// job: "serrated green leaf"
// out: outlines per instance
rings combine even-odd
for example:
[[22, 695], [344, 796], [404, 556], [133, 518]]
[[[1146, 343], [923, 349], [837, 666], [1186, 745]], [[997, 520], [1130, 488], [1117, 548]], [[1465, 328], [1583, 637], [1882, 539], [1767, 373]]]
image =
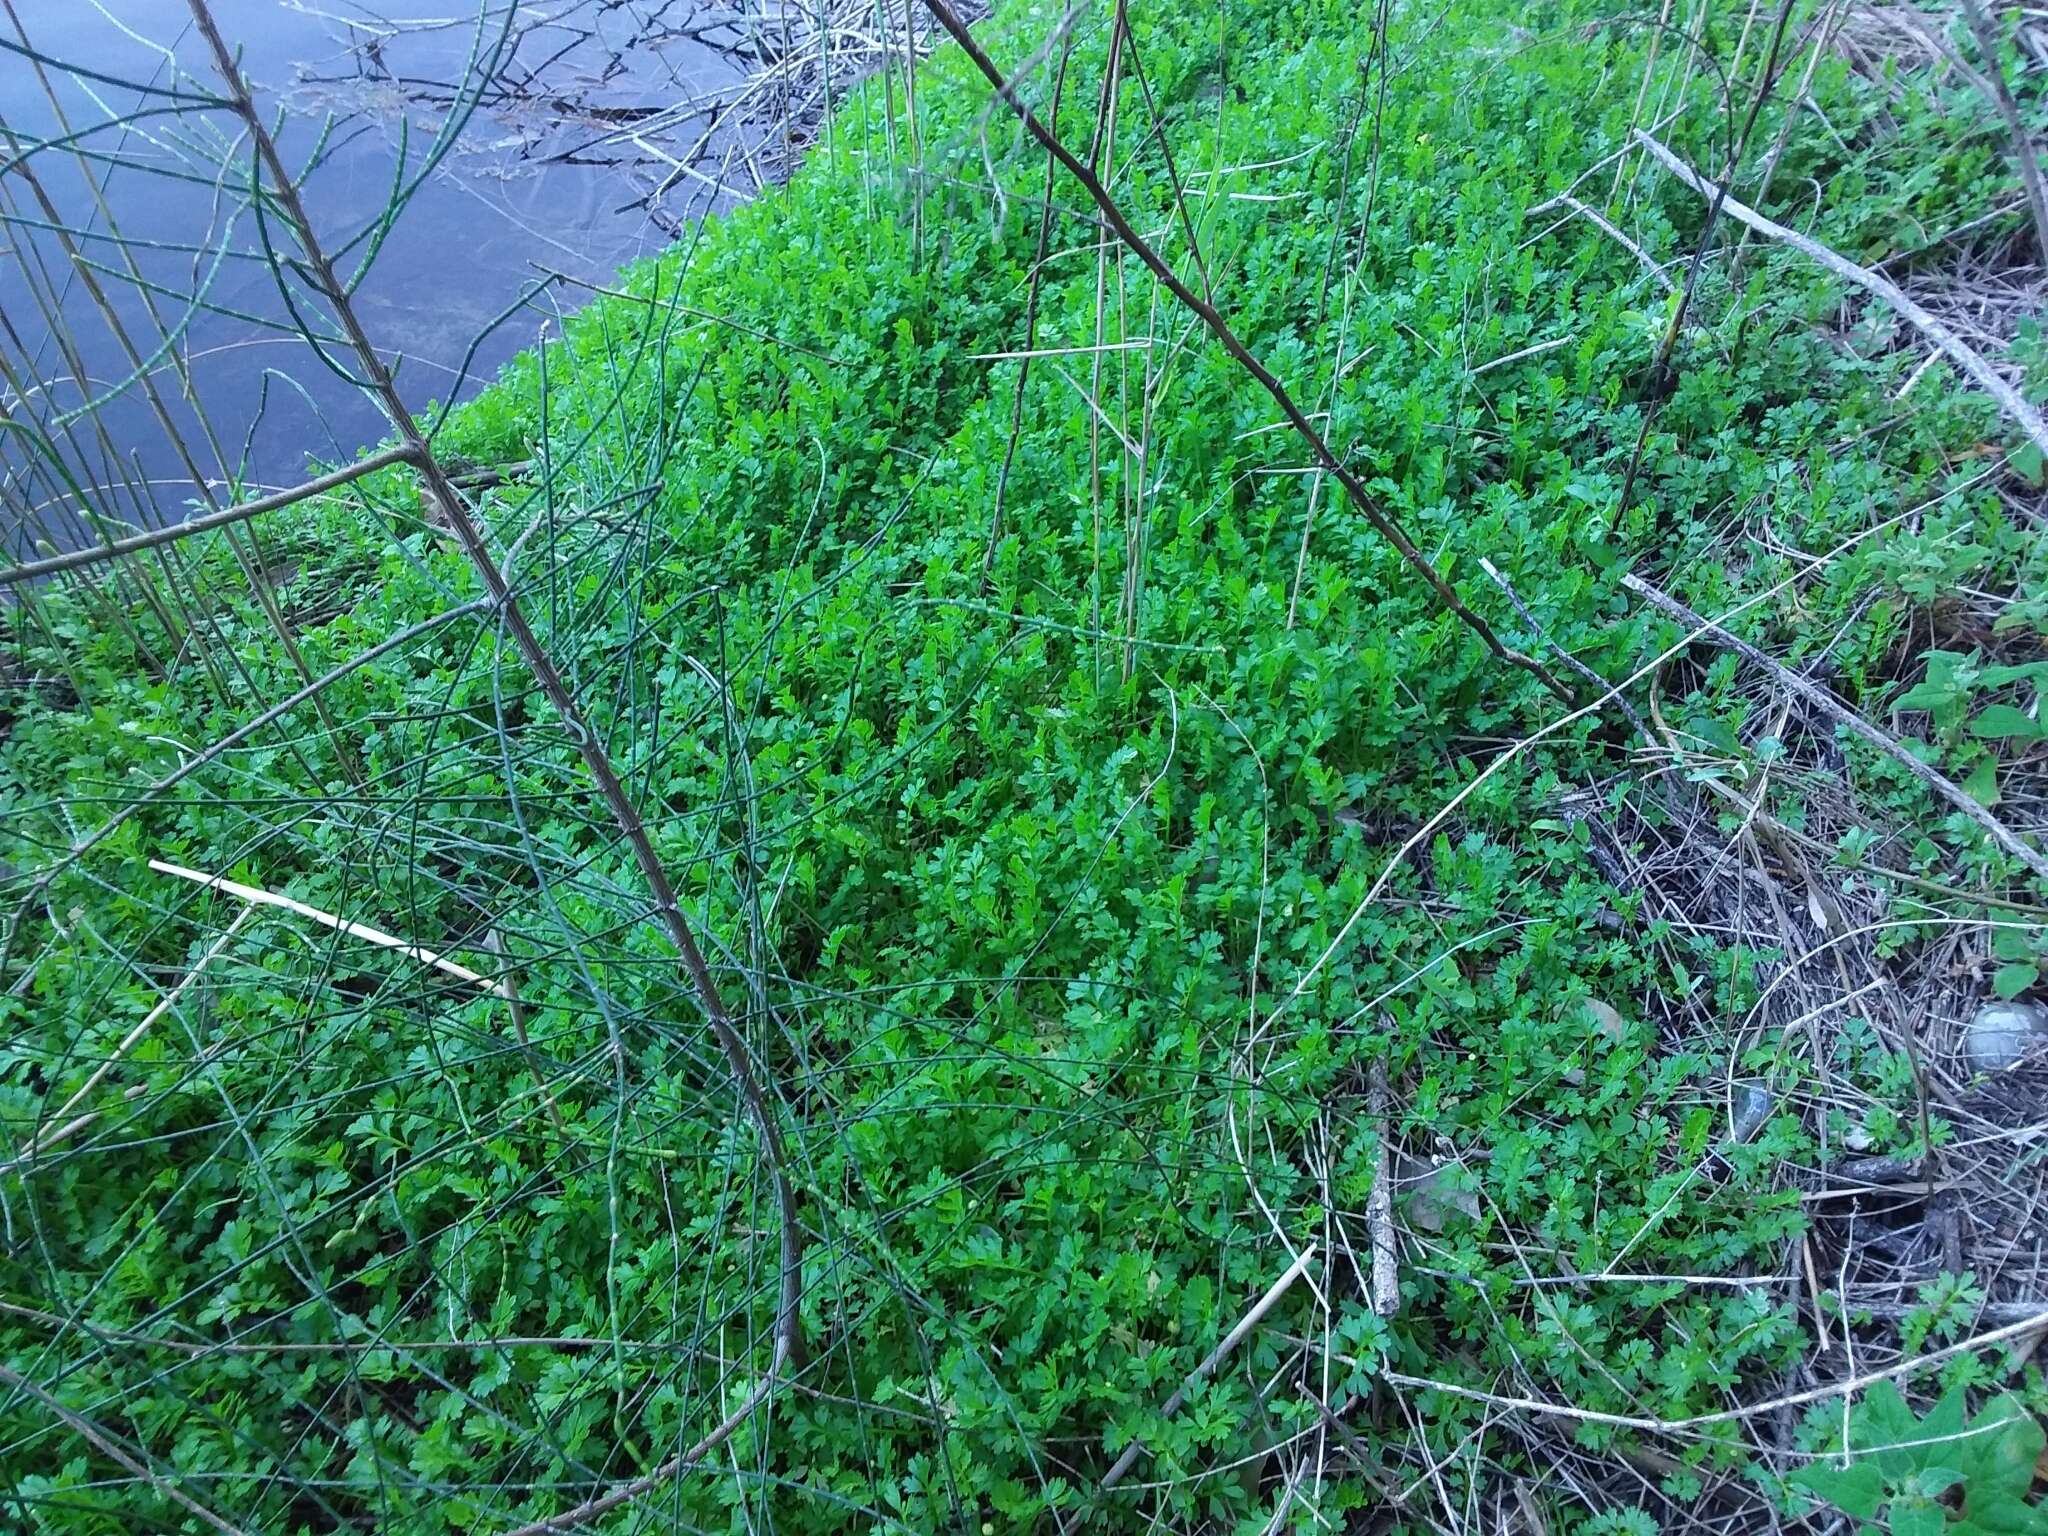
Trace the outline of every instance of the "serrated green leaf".
[[1813, 1463], [1793, 1473], [1790, 1482], [1857, 1519], [1873, 1519], [1884, 1498], [1884, 1479], [1877, 1466], [1868, 1458], [1858, 1457], [1844, 1467], [1831, 1460]]
[[1992, 980], [1993, 991], [1999, 998], [2008, 1001], [2019, 996], [2033, 985], [2038, 975], [2038, 966], [2032, 961], [2004, 964], [1994, 974]]
[[1981, 739], [2006, 740], [2010, 739], [2031, 740], [2040, 738], [2044, 731], [2039, 722], [2016, 707], [2006, 704], [1991, 704], [1970, 719], [1969, 733]]

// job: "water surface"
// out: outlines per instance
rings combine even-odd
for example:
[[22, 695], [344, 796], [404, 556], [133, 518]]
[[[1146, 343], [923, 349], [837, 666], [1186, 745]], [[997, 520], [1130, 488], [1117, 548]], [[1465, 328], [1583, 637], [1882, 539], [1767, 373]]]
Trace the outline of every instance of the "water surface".
[[[220, 90], [184, 0], [14, 0], [0, 12], [0, 38], [59, 63], [0, 52], [0, 210], [7, 238], [0, 252], [0, 399], [20, 430], [0, 434], [0, 546], [20, 557], [40, 539], [62, 546], [93, 536], [77, 515], [84, 500], [127, 525], [174, 520], [205, 504], [193, 467], [218, 499], [231, 479], [250, 489], [300, 480], [309, 454], [337, 461], [385, 435], [379, 410], [286, 328], [305, 285], [288, 277], [289, 302], [265, 248], [289, 244], [278, 224], [249, 210], [250, 149], [231, 115], [161, 94]], [[359, 313], [413, 405], [470, 394], [552, 314], [581, 305], [587, 291], [545, 281], [550, 270], [595, 283], [664, 246], [684, 221], [735, 201], [745, 137], [706, 110], [737, 92], [742, 70], [731, 54], [694, 38], [696, 11], [668, 0], [565, 0], [506, 11], [503, 0], [394, 0], [390, 17], [340, 0], [216, 0], [215, 14], [295, 170], [321, 237], [354, 267], [375, 249], [354, 290]], [[89, 289], [82, 259], [147, 368], [133, 364]], [[395, 220], [380, 228], [397, 186], [417, 182]], [[172, 425], [168, 432], [138, 375], [145, 371]]]

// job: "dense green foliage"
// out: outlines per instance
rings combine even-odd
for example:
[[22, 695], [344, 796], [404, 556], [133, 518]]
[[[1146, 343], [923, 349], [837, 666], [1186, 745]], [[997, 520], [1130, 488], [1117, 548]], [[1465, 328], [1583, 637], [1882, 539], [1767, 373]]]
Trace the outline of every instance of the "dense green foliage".
[[1915, 1415], [1894, 1383], [1876, 1384], [1845, 1426], [1843, 1448], [1858, 1453], [1839, 1462], [1825, 1457], [1800, 1473], [1797, 1481], [1861, 1521], [1875, 1520], [1883, 1510], [1882, 1524], [1861, 1527], [1902, 1536], [1977, 1536], [1981, 1533], [2029, 1533], [2048, 1529], [2048, 1513], [2029, 1497], [2044, 1444], [2043, 1428], [2024, 1403], [2009, 1395], [1998, 1397], [1967, 1423], [1964, 1390], [1951, 1389], [1923, 1416]]
[[[920, 72], [917, 176], [899, 84], [864, 89], [796, 180], [637, 272], [444, 422], [437, 445], [477, 464], [546, 458], [545, 492], [516, 479], [483, 499], [497, 548], [634, 790], [782, 1104], [811, 1242], [805, 1374], [718, 1454], [601, 1528], [1052, 1530], [1133, 1435], [1153, 1454], [1093, 1518], [1115, 1528], [1266, 1529], [1323, 1392], [1402, 1488], [1411, 1437], [1444, 1462], [1420, 1497], [1453, 1500], [1553, 1445], [1614, 1446], [1613, 1427], [1542, 1420], [1515, 1432], [1479, 1401], [1376, 1386], [1381, 1368], [1619, 1415], [1712, 1414], [1798, 1357], [1796, 1310], [1766, 1287], [1550, 1282], [1560, 1276], [1777, 1274], [1802, 1219], [1784, 1170], [1830, 1128], [1795, 1110], [1814, 1055], [1760, 1010], [1759, 954], [1618, 885], [1595, 824], [1666, 813], [1634, 784], [1626, 722], [1595, 711], [1509, 755], [1560, 711], [1530, 679], [1496, 663], [1326, 483], [1260, 390], [1099, 235], [1060, 182], [1038, 312], [1034, 362], [1011, 455], [1011, 402], [1022, 351], [1045, 168], [953, 50]], [[653, 1467], [707, 1431], [767, 1366], [776, 1241], [756, 1144], [614, 832], [496, 627], [471, 614], [428, 631], [325, 693], [335, 737], [303, 706], [154, 800], [40, 890], [31, 878], [153, 780], [302, 682], [217, 547], [205, 556], [231, 661], [148, 669], [103, 597], [46, 593], [12, 637], [23, 681], [0, 730], [0, 854], [14, 867], [0, 1006], [0, 1122], [12, 1147], [43, 1127], [238, 908], [146, 868], [152, 857], [250, 882], [492, 968], [484, 932], [507, 936], [531, 1050], [499, 998], [267, 909], [92, 1101], [105, 1118], [1, 1185], [0, 1357], [248, 1530], [502, 1531]], [[1631, 508], [1615, 514], [1670, 296], [1587, 221], [1523, 216], [1626, 141], [1652, 33], [1575, 4], [1403, 13], [1384, 83], [1358, 7], [1262, 0], [1131, 13], [1147, 82], [1120, 91], [1116, 195], [1193, 279], [1176, 178], [1218, 302], [1472, 602], [1522, 647], [1545, 646], [1479, 570], [1490, 559], [1557, 643], [1617, 682], [1678, 638], [1619, 588], [1630, 565], [1760, 637], [1797, 664], [1824, 650], [1843, 695], [1925, 729], [1930, 753], [1989, 798], [2025, 752], [2040, 673], [1988, 652], [2047, 633], [2040, 543], [1993, 494], [1998, 418], [1940, 367], [1893, 400], [1923, 354], [1838, 326], [1843, 293], [1795, 254], [1758, 244], [1709, 264]], [[1920, 248], [2005, 194], [2009, 177], [1979, 102], [1892, 96], [1824, 55], [1811, 81], [1829, 128], [1793, 131], [1767, 200], [1862, 259]], [[394, 471], [350, 501], [259, 525], [313, 674], [470, 597], [475, 580]], [[0, 1507], [28, 1530], [206, 1529], [21, 1394], [0, 1390]], [[1783, 722], [1725, 659], [1681, 653], [1657, 681], [1689, 775], [1767, 794], [1788, 826], [1809, 825]], [[1893, 765], [1799, 722], [1864, 808], [1833, 863], [2013, 890], [2013, 869]], [[1360, 1297], [1376, 1140], [1364, 1097], [1373, 1063], [1395, 1084], [1393, 1133], [1414, 1165], [1400, 1314], [1379, 1320]], [[1305, 1243], [1325, 1255], [1244, 1350], [1169, 1423], [1158, 1407]], [[1683, 187], [1630, 170], [1629, 229], [1680, 278], [1704, 210]], [[1832, 1069], [1868, 1086], [1879, 1150], [1915, 1141], [1900, 1057], [1850, 1032]], [[1726, 109], [1704, 68], [1666, 139], [1714, 165], [1761, 62], [1750, 38]], [[1331, 1443], [1284, 1519], [1305, 1530], [1385, 1497]], [[1057, 122], [1071, 145], [1091, 138], [1108, 11], [1077, 28]], [[1744, 1425], [1691, 1436], [1646, 1507], [1744, 1462]], [[1997, 636], [1945, 629], [1938, 600], [1961, 585], [2019, 594]], [[1058, 17], [1014, 4], [985, 33], [1006, 66], [1032, 55]], [[1543, 1491], [1551, 1530], [1636, 1528], [1562, 1484]], [[1746, 1140], [1729, 1123], [1749, 1078], [1776, 1096]], [[1491, 768], [1405, 860], [1400, 845]], [[1057, 47], [1028, 87], [1049, 114]], [[999, 481], [1005, 526], [982, 578]]]

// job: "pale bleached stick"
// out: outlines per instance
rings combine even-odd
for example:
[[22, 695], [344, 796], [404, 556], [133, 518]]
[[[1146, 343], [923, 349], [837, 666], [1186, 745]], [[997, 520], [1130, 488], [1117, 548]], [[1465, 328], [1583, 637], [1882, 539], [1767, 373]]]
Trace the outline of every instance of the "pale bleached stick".
[[1668, 616], [1688, 626], [1696, 636], [1711, 640], [1765, 669], [1782, 686], [1814, 706], [1904, 767], [1910, 774], [1947, 801], [2038, 876], [2048, 881], [2048, 856], [2022, 842], [2014, 832], [1985, 809], [1969, 793], [1907, 750], [1904, 745], [1843, 704], [1832, 692], [1789, 669], [1765, 653], [1634, 574], [1625, 573], [1622, 585]]
[[[2048, 422], [1978, 354], [1945, 325], [1881, 274], [1856, 264], [1809, 237], [1773, 221], [1728, 195], [1721, 201], [1722, 212], [1762, 234], [1792, 247], [1842, 278], [1878, 296], [1923, 333], [1977, 382], [2043, 453], [2048, 455]], [[1635, 139], [1683, 184], [1711, 200], [1719, 190], [1648, 133], [1636, 130]]]
[[[1162, 1407], [1161, 1416], [1170, 1418], [1177, 1414], [1191, 1393], [1197, 1389], [1285, 1294], [1307, 1269], [1316, 1254], [1316, 1245], [1311, 1243], [1183, 1382]], [[1135, 1437], [1101, 1481], [1100, 1491], [1109, 1492], [1125, 1477], [1147, 1447]]]
[[1666, 293], [1674, 292], [1674, 285], [1657, 260], [1598, 211], [1570, 194], [1560, 194], [1547, 202], [1530, 209], [1524, 215], [1525, 220], [1540, 217], [1555, 208], [1562, 207], [1586, 219], [1629, 251]]
[[[1534, 1398], [1496, 1394], [1435, 1379], [1382, 1370], [1379, 1379], [1413, 1390], [1434, 1391], [1503, 1409], [1527, 1411], [1579, 1422], [1668, 1434], [1751, 1419], [1838, 1396], [1846, 1396], [1961, 1354], [2048, 1332], [2048, 1309], [2007, 1325], [1924, 1354], [1909, 1357], [1890, 1366], [1787, 1395], [1739, 1407], [1678, 1419], [1612, 1414]], [[1344, 1362], [1369, 1368], [1369, 1363], [1340, 1355]]]
[[148, 866], [153, 870], [225, 892], [251, 904], [275, 907], [303, 916], [348, 935], [382, 947], [398, 950], [419, 962], [480, 987], [500, 997], [510, 997], [503, 982], [482, 975], [431, 950], [369, 926], [348, 920], [279, 894], [152, 858]]
[[[87, 1097], [163, 1015], [175, 1006], [187, 987], [225, 947], [251, 913], [246, 907], [167, 994], [129, 1031], [79, 1088], [48, 1118], [59, 1122]], [[0, 1166], [0, 1175], [12, 1171], [68, 1138], [98, 1117], [89, 1113], [31, 1137], [16, 1157]]]
[[1373, 1312], [1382, 1318], [1394, 1316], [1399, 1307], [1398, 1251], [1392, 1216], [1392, 1164], [1388, 1122], [1389, 1088], [1384, 1061], [1374, 1060], [1370, 1069], [1370, 1113], [1377, 1142], [1374, 1177], [1366, 1213], [1372, 1251], [1371, 1302]]

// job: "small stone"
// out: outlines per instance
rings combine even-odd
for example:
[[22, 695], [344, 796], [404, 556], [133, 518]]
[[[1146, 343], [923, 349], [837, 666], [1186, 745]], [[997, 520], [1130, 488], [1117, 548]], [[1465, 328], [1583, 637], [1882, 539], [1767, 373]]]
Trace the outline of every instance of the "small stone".
[[1762, 1128], [1773, 1108], [1773, 1098], [1767, 1087], [1755, 1080], [1735, 1083], [1731, 1129], [1731, 1139], [1738, 1143], [1746, 1142]]
[[2034, 1001], [1989, 1001], [1979, 1008], [1967, 1027], [1964, 1048], [1965, 1059], [1974, 1073], [2004, 1072], [2018, 1065], [2027, 1057], [2048, 1048], [2048, 1008]]

